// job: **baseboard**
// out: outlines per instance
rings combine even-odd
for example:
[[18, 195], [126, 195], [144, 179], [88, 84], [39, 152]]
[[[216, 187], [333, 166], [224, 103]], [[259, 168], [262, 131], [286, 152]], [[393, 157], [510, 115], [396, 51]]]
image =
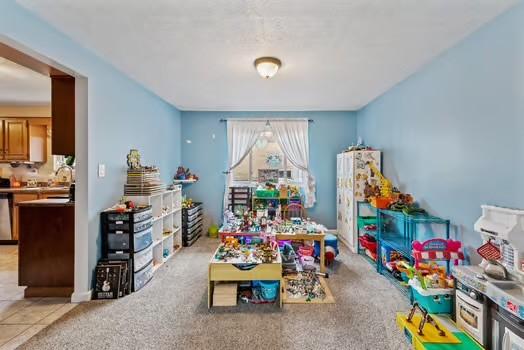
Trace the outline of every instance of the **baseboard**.
[[352, 245], [349, 244], [342, 236], [338, 236], [338, 240], [353, 253], [356, 253], [356, 248]]
[[92, 299], [92, 290], [88, 290], [90, 291], [80, 293], [74, 292], [71, 296], [71, 302], [74, 303], [88, 302], [89, 301]]

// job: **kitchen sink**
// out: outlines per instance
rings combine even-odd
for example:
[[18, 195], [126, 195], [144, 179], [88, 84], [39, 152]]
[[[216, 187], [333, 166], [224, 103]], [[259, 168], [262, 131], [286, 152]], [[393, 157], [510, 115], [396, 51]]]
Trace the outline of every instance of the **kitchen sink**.
[[517, 299], [523, 303], [524, 303], [524, 285], [511, 281], [499, 281], [495, 282], [491, 282], [492, 286], [501, 290], [505, 293]]

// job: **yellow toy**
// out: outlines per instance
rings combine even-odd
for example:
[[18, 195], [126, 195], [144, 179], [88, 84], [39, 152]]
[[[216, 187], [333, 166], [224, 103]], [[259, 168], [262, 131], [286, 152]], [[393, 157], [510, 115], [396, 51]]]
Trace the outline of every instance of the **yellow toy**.
[[386, 209], [394, 201], [393, 192], [393, 186], [391, 181], [382, 175], [382, 174], [372, 162], [367, 162], [367, 164], [370, 168], [373, 173], [379, 178], [380, 183], [379, 187], [380, 191], [380, 196], [374, 196], [370, 197], [370, 203], [375, 207], [381, 209]]

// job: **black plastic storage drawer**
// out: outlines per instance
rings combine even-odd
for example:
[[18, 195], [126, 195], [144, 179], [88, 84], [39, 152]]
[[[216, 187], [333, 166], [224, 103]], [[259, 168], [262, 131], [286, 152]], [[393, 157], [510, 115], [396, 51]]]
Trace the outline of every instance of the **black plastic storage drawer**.
[[199, 216], [194, 219], [195, 220], [184, 222], [182, 222], [182, 226], [185, 228], [190, 228], [199, 224], [203, 221], [203, 215], [199, 215]]
[[144, 230], [152, 226], [152, 219], [150, 218], [143, 221], [134, 223], [133, 226], [130, 221], [120, 221], [108, 222], [108, 228], [109, 232], [119, 233], [123, 232], [127, 233], [128, 232], [139, 232]]
[[201, 235], [201, 229], [190, 236], [187, 236], [183, 237], [183, 246], [187, 247], [190, 246], [196, 242]]
[[121, 213], [116, 211], [111, 211], [107, 213], [107, 219], [109, 222], [122, 221], [129, 221], [133, 220], [135, 222], [143, 221], [152, 217], [152, 210], [151, 205], [143, 208], [134, 210], [129, 212], [125, 212]]
[[202, 209], [202, 203], [196, 202], [194, 207], [188, 209], [184, 208], [183, 211], [183, 217], [186, 218], [193, 215]]

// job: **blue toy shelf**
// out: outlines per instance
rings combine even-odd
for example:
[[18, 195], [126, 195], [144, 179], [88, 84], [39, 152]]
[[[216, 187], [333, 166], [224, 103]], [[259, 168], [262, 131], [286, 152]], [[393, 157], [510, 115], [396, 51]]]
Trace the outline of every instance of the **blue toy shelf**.
[[[377, 261], [375, 260], [366, 253], [366, 248], [361, 245], [360, 239], [363, 235], [367, 234], [373, 237], [377, 240], [377, 230], [373, 231], [367, 230], [365, 227], [368, 225], [377, 225], [377, 209], [371, 206], [370, 202], [364, 201], [357, 201], [357, 237], [358, 235], [357, 244], [357, 250], [358, 254], [362, 255], [366, 261], [367, 261], [374, 267], [378, 270]], [[378, 261], [378, 253], [377, 256], [376, 254]], [[378, 248], [378, 241], [377, 246]]]
[[[403, 279], [399, 271], [395, 271], [394, 263], [391, 264], [392, 255], [401, 256], [413, 266], [414, 260], [412, 253], [412, 243], [416, 240], [423, 241], [432, 238], [442, 238], [449, 239], [450, 233], [450, 221], [433, 216], [427, 215], [406, 215], [402, 212], [389, 210], [377, 209], [377, 271], [386, 277], [405, 295], [413, 302], [412, 292], [410, 288]], [[385, 266], [389, 263], [391, 270]], [[447, 269], [449, 270], [449, 261]]]

